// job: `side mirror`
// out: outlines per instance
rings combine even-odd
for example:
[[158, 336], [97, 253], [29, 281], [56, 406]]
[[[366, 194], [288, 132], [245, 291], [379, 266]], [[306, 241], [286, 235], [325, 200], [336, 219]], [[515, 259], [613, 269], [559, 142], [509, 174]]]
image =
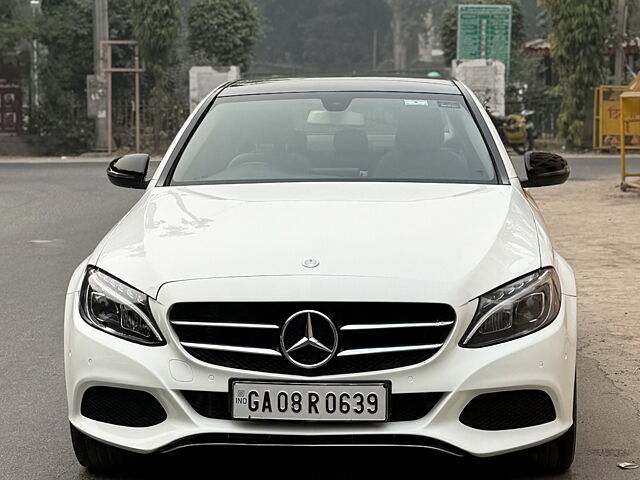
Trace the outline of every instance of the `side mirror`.
[[524, 154], [524, 162], [528, 180], [520, 182], [523, 187], [536, 187], [556, 185], [564, 183], [569, 178], [570, 172], [570, 167], [566, 160], [561, 156], [557, 154], [546, 152], [531, 151]]
[[145, 189], [148, 183], [146, 179], [150, 158], [148, 154], [128, 154], [112, 161], [107, 169], [107, 175], [110, 182], [117, 186], [126, 188]]

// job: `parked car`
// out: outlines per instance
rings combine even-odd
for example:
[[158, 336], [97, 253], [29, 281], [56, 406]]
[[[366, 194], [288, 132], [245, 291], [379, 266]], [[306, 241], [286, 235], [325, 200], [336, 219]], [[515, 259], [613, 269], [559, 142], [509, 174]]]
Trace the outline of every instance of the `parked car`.
[[234, 82], [221, 86], [205, 99], [186, 122], [153, 175], [148, 175], [149, 155], [131, 154], [112, 161], [106, 174], [114, 185], [147, 190], [72, 275], [66, 298], [64, 347], [67, 395], [73, 445], [79, 462], [90, 469], [127, 467], [131, 459], [197, 445], [396, 445], [435, 450], [457, 456], [489, 457], [526, 449], [542, 470], [565, 471], [572, 463], [575, 441], [576, 286], [570, 265], [554, 251], [539, 212], [525, 189], [563, 183], [570, 173], [566, 160], [551, 153], [529, 152], [524, 156], [528, 178], [520, 181], [493, 125], [479, 100], [460, 82], [435, 79], [324, 78]]

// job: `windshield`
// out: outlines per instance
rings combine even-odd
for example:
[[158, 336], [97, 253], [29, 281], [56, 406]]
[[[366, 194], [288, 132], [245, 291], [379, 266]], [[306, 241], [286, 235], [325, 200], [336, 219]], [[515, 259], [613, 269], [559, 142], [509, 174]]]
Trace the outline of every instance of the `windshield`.
[[403, 181], [467, 183], [497, 183], [492, 161], [481, 134], [462, 97], [458, 95], [372, 94], [346, 92], [324, 93], [311, 94], [276, 94], [219, 98], [202, 120], [183, 151], [172, 177], [172, 184], [227, 183], [283, 181]]

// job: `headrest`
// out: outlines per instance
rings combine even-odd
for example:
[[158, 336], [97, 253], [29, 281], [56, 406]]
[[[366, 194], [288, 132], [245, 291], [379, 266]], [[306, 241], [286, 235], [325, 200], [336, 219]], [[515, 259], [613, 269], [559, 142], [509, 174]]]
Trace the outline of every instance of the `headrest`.
[[254, 114], [255, 126], [256, 130], [254, 134], [258, 144], [266, 145], [270, 145], [279, 150], [284, 149], [293, 136], [293, 120], [289, 113], [283, 109], [275, 110], [267, 110]]
[[369, 150], [367, 134], [363, 130], [351, 129], [337, 131], [334, 135], [334, 150], [338, 153], [363, 153]]
[[445, 122], [439, 109], [431, 107], [412, 106], [406, 108], [401, 114], [397, 129], [395, 142], [397, 149], [401, 150], [414, 152], [441, 148], [444, 142]]
[[287, 151], [291, 153], [306, 154], [308, 150], [308, 141], [306, 133], [302, 131], [296, 130], [293, 131], [288, 143]]

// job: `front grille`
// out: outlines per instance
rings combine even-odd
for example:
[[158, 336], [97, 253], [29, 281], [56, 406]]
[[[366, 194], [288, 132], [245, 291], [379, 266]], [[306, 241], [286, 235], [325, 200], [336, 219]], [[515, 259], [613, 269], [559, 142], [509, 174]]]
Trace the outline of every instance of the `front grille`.
[[476, 396], [469, 402], [460, 415], [460, 422], [472, 428], [491, 431], [521, 428], [544, 424], [555, 420], [556, 414], [552, 400], [546, 392], [538, 390], [515, 390], [483, 394]]
[[[424, 393], [396, 394], [391, 395], [391, 400], [389, 408], [390, 413], [388, 421], [393, 422], [417, 420], [427, 415], [442, 397], [443, 393]], [[196, 412], [201, 415], [208, 418], [226, 420], [232, 419], [229, 402], [229, 394], [225, 392], [191, 391], [182, 391], [182, 395]]]
[[143, 391], [121, 388], [94, 386], [86, 390], [82, 398], [81, 413], [84, 417], [105, 423], [131, 427], [149, 427], [163, 422], [167, 417], [166, 412], [154, 396]]
[[[439, 351], [454, 327], [455, 313], [452, 307], [442, 304], [413, 303], [297, 302], [229, 302], [203, 303], [177, 303], [169, 311], [169, 320], [183, 346], [190, 355], [204, 362], [220, 366], [252, 371], [307, 376], [332, 375], [383, 370], [413, 365], [429, 359]], [[337, 354], [326, 364], [314, 369], [307, 369], [294, 365], [281, 353], [280, 340], [281, 327], [289, 317], [304, 310], [318, 311], [330, 318], [338, 332]]]

